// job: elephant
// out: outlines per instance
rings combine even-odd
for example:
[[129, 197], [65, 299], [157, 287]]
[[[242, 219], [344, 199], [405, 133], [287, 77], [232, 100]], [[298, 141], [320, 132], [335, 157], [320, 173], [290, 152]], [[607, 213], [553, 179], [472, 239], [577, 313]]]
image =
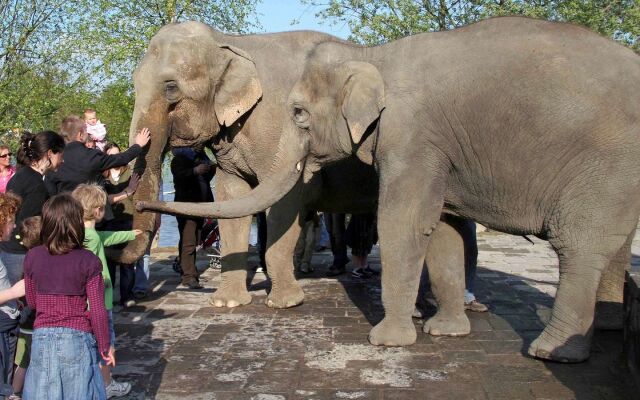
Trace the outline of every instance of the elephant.
[[[630, 248], [640, 212], [640, 57], [629, 49], [576, 25], [518, 17], [491, 18], [451, 31], [414, 35], [378, 47], [364, 48], [340, 42], [319, 43], [309, 54], [301, 77], [290, 92], [282, 136], [291, 140], [289, 162], [241, 199], [202, 206], [210, 209], [208, 215], [237, 217], [266, 207], [279, 196], [288, 196], [284, 182], [299, 179], [309, 182], [323, 166], [354, 156], [375, 168], [379, 175], [378, 222], [382, 268], [382, 298], [386, 317], [369, 332], [370, 343], [378, 345], [409, 345], [417, 339], [411, 316], [426, 248], [437, 236], [441, 213], [474, 220], [491, 229], [518, 235], [532, 235], [548, 241], [559, 258], [560, 280], [551, 316], [543, 331], [529, 346], [528, 353], [535, 357], [562, 362], [581, 362], [589, 357], [596, 302], [619, 302], [625, 269], [630, 259]], [[424, 333], [465, 334], [468, 322], [456, 294], [462, 292], [462, 280], [440, 263], [428, 266], [432, 285], [451, 289], [434, 291], [439, 307], [438, 313], [424, 323]], [[181, 209], [179, 203], [150, 203], [139, 207], [170, 212]]]
[[[151, 144], [134, 167], [141, 175], [140, 185], [134, 197], [135, 201], [157, 200], [163, 155], [169, 146], [210, 147], [217, 159], [216, 200], [237, 199], [268, 178], [274, 156], [287, 143], [281, 137], [287, 95], [302, 72], [305, 54], [319, 42], [341, 40], [326, 34], [306, 31], [285, 33], [238, 36], [223, 34], [204, 24], [192, 21], [164, 26], [151, 40], [146, 53], [134, 73], [135, 103], [130, 132], [131, 137], [144, 126], [152, 131]], [[267, 216], [268, 234], [266, 260], [272, 287], [265, 304], [275, 308], [293, 307], [303, 302], [303, 293], [294, 276], [293, 253], [300, 230], [299, 216], [306, 208], [334, 212], [371, 212], [376, 210], [378, 182], [374, 168], [352, 157], [326, 168], [310, 182], [298, 186], [272, 206]], [[222, 283], [209, 302], [215, 307], [234, 307], [248, 304], [253, 300], [247, 289], [247, 254], [251, 217], [219, 220], [222, 257]], [[135, 213], [132, 227], [148, 232], [130, 243], [120, 254], [112, 254], [115, 258], [128, 262], [139, 258], [146, 248], [154, 230], [154, 215], [149, 213]]]

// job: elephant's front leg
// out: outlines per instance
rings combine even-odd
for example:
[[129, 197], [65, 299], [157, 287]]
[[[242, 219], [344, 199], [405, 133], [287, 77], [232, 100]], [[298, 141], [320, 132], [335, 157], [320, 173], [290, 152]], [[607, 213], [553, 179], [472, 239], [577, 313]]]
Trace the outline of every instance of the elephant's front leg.
[[424, 262], [426, 249], [429, 238], [438, 223], [443, 203], [444, 185], [440, 179], [424, 177], [424, 171], [408, 168], [403, 171], [395, 171], [392, 179], [386, 177], [381, 167], [381, 176], [378, 217], [378, 223], [382, 269], [382, 300], [385, 311], [385, 318], [370, 331], [369, 340], [374, 345], [400, 346], [413, 344], [416, 339], [416, 330], [412, 321], [412, 314], [420, 280], [420, 272]]
[[462, 336], [470, 333], [470, 323], [464, 311], [465, 263], [464, 240], [475, 240], [475, 236], [467, 234], [465, 238], [465, 221], [445, 215], [431, 236], [427, 249], [427, 264], [432, 291], [438, 304], [438, 310], [436, 314], [425, 322], [423, 326], [423, 331], [432, 335]]
[[[222, 262], [221, 283], [217, 291], [212, 296], [210, 303], [215, 307], [235, 307], [251, 303], [252, 298], [248, 291], [246, 282], [247, 274], [248, 242], [252, 216], [234, 219], [219, 219]], [[219, 169], [216, 178], [216, 199], [221, 201], [235, 198], [250, 191], [249, 185], [242, 180]]]
[[272, 286], [266, 301], [266, 305], [273, 308], [286, 308], [293, 307], [302, 303], [304, 299], [304, 294], [294, 275], [293, 256], [295, 247], [301, 231], [299, 217], [302, 206], [301, 191], [302, 184], [300, 181], [285, 197], [271, 207], [267, 216], [267, 246], [266, 259], [268, 274], [271, 280]]

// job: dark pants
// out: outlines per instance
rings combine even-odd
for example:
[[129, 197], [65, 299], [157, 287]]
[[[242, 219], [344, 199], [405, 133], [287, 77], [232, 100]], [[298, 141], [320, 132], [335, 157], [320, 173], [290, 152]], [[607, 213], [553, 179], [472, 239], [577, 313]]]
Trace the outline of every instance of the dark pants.
[[258, 247], [261, 267], [266, 267], [266, 259], [267, 237], [267, 229], [266, 212], [260, 212], [262, 213], [256, 214], [257, 218]]
[[10, 390], [10, 386], [13, 378], [13, 371], [14, 359], [16, 348], [18, 333], [17, 320], [14, 328], [0, 333], [0, 372], [2, 379], [2, 383], [0, 389], [0, 394], [4, 394], [8, 395], [12, 392], [4, 393], [5, 389]]
[[182, 283], [187, 284], [198, 279], [198, 272], [196, 268], [196, 249], [201, 232], [203, 221], [202, 219], [191, 219], [180, 217], [176, 217], [180, 234], [179, 247], [179, 252], [180, 264], [182, 271]]
[[346, 231], [346, 242], [349, 247], [351, 247], [351, 254], [354, 256], [365, 257], [370, 254], [373, 246], [378, 240], [377, 236], [376, 217], [375, 213], [369, 213], [365, 214], [352, 214], [351, 219]]
[[117, 267], [119, 266], [120, 273], [119, 282], [120, 299], [119, 301], [122, 306], [128, 300], [133, 298], [133, 288], [135, 284], [135, 269], [133, 264], [118, 264], [108, 259], [107, 264], [112, 283], [115, 287]]
[[333, 213], [324, 213], [325, 224], [330, 238], [331, 249], [333, 254], [333, 265], [340, 266], [345, 266], [349, 261], [347, 254], [347, 249], [345, 237], [345, 214]]

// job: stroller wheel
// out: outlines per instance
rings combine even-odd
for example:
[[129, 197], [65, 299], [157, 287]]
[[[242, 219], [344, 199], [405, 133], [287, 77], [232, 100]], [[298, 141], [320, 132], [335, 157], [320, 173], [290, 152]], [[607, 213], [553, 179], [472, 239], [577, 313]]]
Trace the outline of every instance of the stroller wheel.
[[183, 273], [180, 263], [180, 258], [178, 257], [176, 257], [173, 262], [172, 267], [173, 270], [180, 275], [184, 274]]

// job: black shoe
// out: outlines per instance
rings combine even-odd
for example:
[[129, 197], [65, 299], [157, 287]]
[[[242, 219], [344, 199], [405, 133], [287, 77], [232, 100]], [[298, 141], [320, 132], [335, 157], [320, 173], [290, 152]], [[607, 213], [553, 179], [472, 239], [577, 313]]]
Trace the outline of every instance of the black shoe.
[[185, 283], [184, 282], [179, 285], [180, 288], [187, 288], [193, 290], [203, 289], [204, 287], [195, 279]]
[[133, 295], [134, 299], [139, 300], [143, 299], [147, 297], [147, 293], [143, 291], [137, 291], [133, 293]]
[[346, 272], [345, 266], [344, 265], [340, 266], [336, 265], [332, 265], [328, 270], [326, 273], [326, 276], [331, 277], [340, 275]]
[[369, 265], [368, 265], [363, 268], [358, 268], [352, 271], [352, 276], [359, 278], [366, 279], [379, 274], [379, 272], [370, 268]]

